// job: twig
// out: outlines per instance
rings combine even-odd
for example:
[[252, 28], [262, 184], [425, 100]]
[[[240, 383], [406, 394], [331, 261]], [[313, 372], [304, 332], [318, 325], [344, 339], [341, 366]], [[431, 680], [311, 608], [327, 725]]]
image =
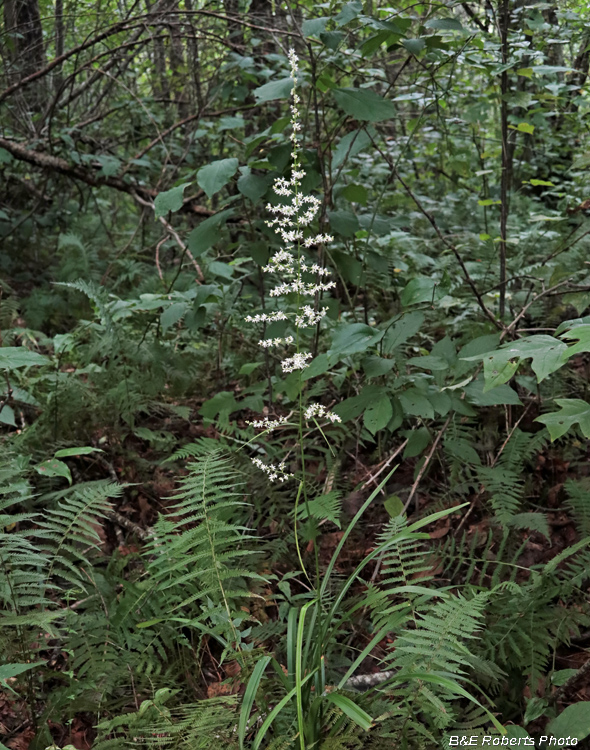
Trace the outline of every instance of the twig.
[[381, 473], [386, 470], [395, 459], [404, 449], [408, 443], [408, 439], [403, 441], [403, 442], [391, 455], [383, 464], [380, 469], [366, 479], [362, 485], [362, 489], [365, 489], [369, 484], [374, 483]]
[[452, 412], [447, 418], [441, 429], [440, 429], [422, 466], [419, 471], [418, 475], [411, 489], [403, 510], [407, 510], [415, 494], [423, 476], [430, 463], [439, 443], [441, 438], [451, 422]]
[[563, 699], [567, 694], [571, 692], [573, 688], [590, 670], [590, 658], [577, 670], [577, 672], [568, 679], [567, 679], [565, 683], [557, 689], [555, 693], [549, 698], [549, 703], [554, 704]]
[[[187, 246], [183, 241], [175, 230], [164, 217], [161, 216], [157, 218], [165, 228], [169, 235], [171, 235], [183, 253], [188, 256], [196, 270], [199, 278], [199, 283], [204, 282], [204, 276], [202, 270]], [[147, 201], [145, 200], [135, 193], [133, 195], [137, 202], [142, 205], [150, 207], [155, 213], [155, 206], [153, 202]]]
[[165, 234], [163, 238], [159, 241], [156, 247], [155, 256], [155, 262], [159, 277], [163, 284], [164, 280], [160, 264], [159, 256], [159, 252], [162, 245], [170, 238], [170, 234]]
[[435, 219], [424, 207], [419, 199], [401, 176], [393, 162], [389, 157], [379, 146], [375, 141], [373, 137], [369, 134], [374, 147], [387, 162], [392, 172], [392, 175], [396, 177], [415, 204], [418, 209], [429, 222], [442, 243], [451, 250], [460, 266], [462, 272], [465, 279], [475, 296], [479, 306], [488, 318], [498, 330], [503, 330], [504, 326], [493, 314], [485, 304], [481, 295], [469, 273], [461, 255], [455, 245], [446, 238], [442, 233]]

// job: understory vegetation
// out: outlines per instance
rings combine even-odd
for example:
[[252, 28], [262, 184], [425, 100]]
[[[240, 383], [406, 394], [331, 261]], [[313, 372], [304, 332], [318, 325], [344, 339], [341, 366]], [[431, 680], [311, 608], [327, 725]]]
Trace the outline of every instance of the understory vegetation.
[[465, 745], [583, 746], [590, 734], [590, 225], [588, 221], [590, 8], [585, 0], [360, 1], [159, 0], [81, 3], [70, 0], [3, 0], [0, 45], [0, 750], [175, 748], [182, 750], [415, 750]]

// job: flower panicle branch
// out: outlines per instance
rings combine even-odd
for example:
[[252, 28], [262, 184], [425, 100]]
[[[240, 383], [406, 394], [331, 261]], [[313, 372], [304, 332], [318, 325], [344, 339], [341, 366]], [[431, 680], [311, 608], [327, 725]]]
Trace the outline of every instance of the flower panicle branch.
[[[266, 224], [278, 234], [282, 243], [281, 249], [274, 253], [262, 270], [278, 277], [279, 283], [270, 290], [270, 297], [277, 299], [296, 294], [296, 309], [279, 310], [249, 315], [245, 318], [246, 322], [267, 324], [281, 321], [291, 325], [298, 332], [296, 336], [289, 334], [278, 337], [261, 338], [258, 343], [264, 349], [279, 346], [296, 346], [296, 352], [280, 361], [283, 373], [302, 371], [309, 366], [312, 353], [300, 350], [301, 329], [316, 327], [327, 313], [328, 307], [319, 305], [324, 293], [335, 287], [329, 270], [316, 262], [310, 262], [304, 254], [332, 242], [334, 237], [325, 233], [313, 233], [310, 228], [322, 204], [321, 198], [303, 193], [302, 184], [306, 174], [300, 162], [299, 145], [301, 130], [298, 87], [298, 57], [292, 48], [288, 57], [293, 85], [291, 111], [292, 170], [290, 178], [280, 177], [275, 180], [273, 190], [279, 200], [278, 204], [270, 203], [266, 207], [271, 217]], [[260, 458], [253, 458], [252, 462], [273, 480], [284, 481], [293, 476], [285, 471], [283, 464], [264, 464]], [[307, 421], [318, 418], [325, 419], [333, 424], [342, 420], [320, 404], [310, 404], [301, 416]], [[247, 423], [267, 431], [281, 426], [287, 421], [283, 418], [272, 420], [266, 419]]]

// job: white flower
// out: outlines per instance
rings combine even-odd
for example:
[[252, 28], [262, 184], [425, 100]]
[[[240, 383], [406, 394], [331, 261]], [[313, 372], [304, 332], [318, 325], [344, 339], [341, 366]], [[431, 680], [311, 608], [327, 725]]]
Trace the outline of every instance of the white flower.
[[326, 315], [328, 308], [324, 306], [321, 310], [315, 311], [310, 305], [304, 305], [300, 310], [295, 320], [295, 325], [298, 327], [309, 327], [314, 325], [321, 321], [322, 318]]
[[288, 319], [286, 314], [282, 311], [278, 311], [273, 313], [268, 314], [264, 313], [253, 316], [248, 315], [243, 319], [247, 322], [251, 322], [255, 323], [262, 322], [271, 322], [284, 321]]
[[307, 407], [304, 413], [305, 419], [309, 420], [315, 417], [328, 419], [332, 423], [341, 422], [341, 418], [336, 414], [327, 410], [322, 404], [312, 404]]
[[284, 462], [277, 465], [265, 464], [260, 458], [251, 458], [252, 463], [268, 475], [270, 480], [274, 481], [277, 479], [282, 482], [286, 481], [293, 476], [293, 474], [285, 472]]
[[310, 365], [306, 361], [313, 356], [311, 353], [301, 353], [297, 352], [291, 357], [284, 360], [281, 364], [283, 372], [291, 372], [295, 370], [304, 369]]
[[272, 346], [277, 346], [283, 344], [288, 345], [294, 343], [294, 339], [293, 336], [288, 336], [284, 338], [275, 338], [263, 339], [259, 340], [258, 344], [263, 348], [268, 348]]
[[282, 417], [278, 419], [274, 420], [270, 420], [266, 417], [263, 420], [247, 421], [245, 423], [256, 428], [261, 428], [269, 432], [284, 424], [288, 421], [288, 417]]

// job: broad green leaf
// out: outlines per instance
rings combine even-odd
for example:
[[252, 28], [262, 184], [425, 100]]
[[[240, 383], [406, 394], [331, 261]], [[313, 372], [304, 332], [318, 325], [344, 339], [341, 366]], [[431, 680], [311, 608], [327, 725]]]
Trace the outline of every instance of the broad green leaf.
[[159, 194], [154, 201], [155, 214], [156, 218], [164, 216], [169, 212], [175, 212], [181, 209], [183, 204], [183, 198], [184, 190], [192, 183], [188, 182]]
[[7, 370], [11, 370], [36, 365], [48, 364], [51, 361], [45, 356], [29, 350], [24, 347], [0, 347], [0, 369]]
[[445, 30], [456, 31], [464, 31], [463, 27], [459, 20], [452, 18], [443, 18], [439, 19], [432, 19], [426, 22], [424, 25], [427, 28], [445, 31]]
[[495, 351], [469, 357], [462, 357], [468, 361], [484, 360], [485, 393], [496, 386], [506, 382], [513, 376], [522, 360], [532, 358], [531, 367], [535, 373], [539, 382], [564, 365], [570, 353], [565, 343], [551, 336], [543, 335], [536, 335], [523, 338], [505, 345]]
[[405, 363], [422, 369], [434, 371], [441, 371], [449, 369], [449, 363], [441, 357], [430, 355], [409, 358]]
[[371, 143], [371, 139], [370, 135], [375, 135], [374, 129], [369, 128], [366, 130], [354, 130], [347, 134], [341, 138], [333, 152], [332, 161], [332, 168], [336, 169], [348, 158], [354, 156]]
[[385, 121], [394, 117], [396, 113], [396, 106], [390, 101], [369, 89], [351, 88], [340, 88], [333, 90], [333, 94], [339, 107], [348, 115], [360, 121], [377, 122]]
[[328, 214], [330, 225], [334, 232], [339, 234], [344, 237], [353, 237], [360, 228], [358, 217], [351, 211], [339, 210], [341, 211], [329, 211]]
[[400, 515], [404, 510], [404, 504], [400, 497], [396, 495], [392, 495], [384, 501], [384, 505], [385, 509], [390, 517], [396, 517]]
[[564, 669], [553, 672], [551, 679], [551, 683], [556, 686], [561, 686], [565, 684], [569, 679], [578, 673], [578, 669]]
[[16, 427], [15, 417], [14, 410], [8, 404], [4, 404], [0, 411], [0, 423], [15, 427]]
[[277, 99], [288, 99], [293, 88], [293, 79], [289, 77], [267, 83], [253, 90], [253, 92], [258, 104]]
[[36, 661], [38, 662], [26, 663], [16, 663], [0, 665], [0, 680], [6, 680], [17, 676], [22, 673], [38, 666], [45, 665], [46, 661]]
[[369, 385], [362, 389], [360, 393], [356, 396], [348, 398], [334, 406], [332, 411], [340, 416], [344, 422], [357, 417], [377, 398], [381, 396], [382, 390], [380, 387]]
[[391, 359], [387, 359], [374, 355], [369, 355], [363, 359], [362, 366], [365, 373], [368, 378], [377, 377], [384, 375], [391, 371], [395, 365], [395, 360]]
[[405, 39], [401, 42], [408, 52], [409, 52], [413, 55], [417, 55], [425, 48], [426, 44], [425, 40], [421, 38], [415, 38], [413, 39]]
[[188, 248], [195, 257], [198, 257], [217, 242], [220, 238], [220, 228], [234, 212], [231, 208], [217, 213], [203, 221], [190, 232], [187, 241]]
[[502, 405], [523, 405], [516, 391], [507, 384], [499, 385], [488, 391], [484, 391], [484, 381], [479, 379], [470, 383], [465, 389], [466, 399], [470, 403], [480, 407]]
[[410, 280], [400, 295], [400, 301], [404, 307], [415, 304], [427, 302], [432, 303], [440, 299], [447, 294], [447, 290], [441, 287], [440, 283], [429, 277], [421, 276]]
[[57, 459], [90, 454], [94, 452], [104, 452], [100, 449], [88, 446], [83, 446], [81, 447], [77, 447], [58, 450], [53, 457]]
[[564, 739], [568, 737], [575, 737], [580, 742], [590, 735], [590, 701], [582, 701], [566, 707], [562, 713], [550, 722], [546, 729], [547, 735], [552, 736], [558, 739]]
[[393, 415], [393, 409], [389, 395], [383, 394], [371, 404], [365, 412], [363, 420], [364, 426], [373, 434], [382, 429], [385, 428]]
[[568, 358], [576, 354], [590, 352], [590, 324], [581, 324], [583, 325], [578, 325], [562, 334], [561, 334], [560, 338], [568, 341], [576, 341], [579, 342], [568, 347], [567, 352]]
[[258, 202], [263, 197], [267, 191], [269, 186], [265, 177], [253, 174], [248, 168], [239, 178], [237, 184], [238, 189], [241, 194], [248, 198], [254, 203]]
[[210, 198], [219, 191], [227, 184], [237, 171], [239, 162], [237, 158], [228, 158], [217, 160], [201, 168], [197, 173], [197, 182], [207, 195]]
[[310, 19], [303, 22], [301, 27], [303, 35], [305, 38], [314, 37], [319, 38], [321, 33], [324, 32], [326, 25], [329, 20], [329, 17], [320, 17], [318, 18]]
[[241, 375], [248, 375], [261, 366], [262, 366], [262, 362], [256, 362], [254, 363], [247, 363], [241, 366], [239, 373]]
[[431, 441], [431, 437], [430, 433], [426, 427], [421, 427], [421, 428], [405, 432], [404, 435], [408, 438], [408, 442], [406, 446], [402, 457], [403, 459], [412, 458], [421, 454]]
[[580, 399], [555, 399], [555, 403], [560, 407], [560, 411], [541, 415], [534, 420], [546, 425], [550, 435], [552, 442], [565, 434], [573, 425], [578, 424], [583, 434], [586, 438], [590, 438], [590, 404]]
[[160, 317], [160, 322], [163, 334], [172, 326], [182, 319], [182, 318], [190, 307], [184, 302], [179, 302], [171, 305], [163, 311]]
[[70, 485], [72, 482], [72, 478], [68, 465], [61, 461], [56, 459], [51, 459], [41, 463], [34, 467], [35, 469], [40, 475], [50, 477], [61, 477], [66, 478]]
[[415, 388], [411, 388], [398, 395], [399, 399], [405, 414], [430, 419], [434, 419], [434, 409], [431, 403], [420, 391]]
[[388, 328], [384, 336], [383, 349], [384, 353], [390, 354], [396, 348], [406, 342], [420, 330], [424, 321], [424, 314], [417, 311], [406, 314], [392, 326]]
[[533, 124], [526, 122], [522, 122], [517, 125], [517, 129], [519, 132], [523, 132], [529, 134], [530, 134], [534, 133], [535, 127]]
[[341, 326], [333, 336], [331, 348], [329, 354], [337, 354], [341, 356], [347, 355], [364, 351], [370, 347], [376, 345], [384, 335], [384, 331], [382, 331], [361, 323], [355, 323]]
[[358, 16], [362, 12], [363, 6], [362, 2], [359, 0], [351, 0], [350, 2], [346, 3], [339, 14], [334, 19], [337, 25], [341, 26], [345, 25]]

